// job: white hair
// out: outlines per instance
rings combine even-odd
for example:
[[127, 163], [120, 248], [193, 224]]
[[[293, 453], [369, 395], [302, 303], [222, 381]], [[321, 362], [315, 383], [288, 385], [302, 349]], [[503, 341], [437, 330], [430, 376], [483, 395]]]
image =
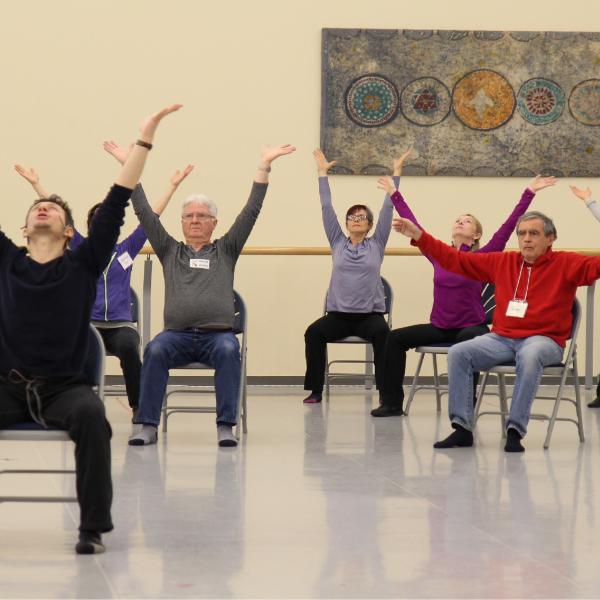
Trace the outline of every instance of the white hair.
[[182, 205], [182, 214], [186, 207], [191, 204], [196, 203], [203, 204], [208, 209], [209, 213], [212, 217], [217, 217], [217, 205], [204, 194], [192, 194], [185, 199]]

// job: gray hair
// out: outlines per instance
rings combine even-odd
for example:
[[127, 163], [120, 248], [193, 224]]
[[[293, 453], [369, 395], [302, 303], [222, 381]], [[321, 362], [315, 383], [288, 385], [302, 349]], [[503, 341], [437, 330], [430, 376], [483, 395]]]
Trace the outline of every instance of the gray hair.
[[208, 210], [209, 214], [213, 217], [217, 218], [217, 205], [204, 194], [192, 194], [185, 199], [182, 205], [182, 214], [188, 205], [193, 203], [197, 203], [205, 205]]
[[529, 211], [521, 216], [518, 220], [516, 226], [517, 236], [520, 223], [522, 222], [537, 219], [543, 221], [544, 234], [547, 238], [550, 235], [554, 235], [555, 238], [557, 238], [557, 231], [555, 226], [551, 218], [540, 212], [536, 211]]

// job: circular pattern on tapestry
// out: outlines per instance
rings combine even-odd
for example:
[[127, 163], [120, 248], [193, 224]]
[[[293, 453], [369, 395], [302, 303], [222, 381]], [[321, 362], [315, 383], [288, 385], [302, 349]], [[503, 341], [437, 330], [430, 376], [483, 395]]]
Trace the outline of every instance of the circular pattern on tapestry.
[[467, 127], [478, 130], [490, 130], [498, 128], [510, 120], [515, 110], [516, 102], [514, 91], [506, 79], [498, 73], [491, 70], [483, 69], [469, 72], [459, 80], [454, 87], [452, 94], [453, 108], [456, 116]]
[[397, 115], [399, 104], [399, 95], [395, 86], [389, 79], [377, 74], [368, 74], [355, 79], [346, 90], [344, 98], [344, 104], [347, 115], [356, 124], [363, 127], [377, 127], [385, 125], [393, 120]]
[[414, 80], [405, 87], [400, 96], [400, 108], [405, 118], [416, 125], [429, 126], [442, 122], [450, 112], [451, 104], [450, 92], [442, 82], [434, 78], [427, 77]]
[[541, 78], [536, 78], [526, 81], [521, 87], [517, 95], [517, 107], [519, 112], [525, 120], [534, 125], [544, 125], [553, 122], [561, 116], [565, 105], [565, 95], [561, 87], [556, 83], [550, 80]]
[[572, 115], [576, 120], [585, 125], [594, 126], [600, 125], [600, 79], [588, 79], [577, 84], [572, 90], [568, 101], [569, 109]]

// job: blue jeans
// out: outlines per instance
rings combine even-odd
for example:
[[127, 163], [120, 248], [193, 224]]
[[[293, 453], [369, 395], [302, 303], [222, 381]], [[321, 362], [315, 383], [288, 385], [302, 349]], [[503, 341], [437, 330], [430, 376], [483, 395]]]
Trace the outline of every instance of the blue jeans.
[[239, 341], [231, 331], [206, 330], [193, 328], [184, 330], [166, 330], [157, 335], [145, 348], [141, 376], [140, 400], [135, 422], [158, 426], [160, 419], [170, 369], [180, 367], [193, 362], [202, 362], [215, 369], [215, 382], [217, 423], [236, 425], [238, 402], [241, 379], [241, 362]]
[[472, 431], [474, 426], [473, 387], [473, 372], [482, 371], [503, 363], [514, 361], [516, 368], [516, 376], [509, 416], [507, 422], [507, 428], [514, 428], [522, 436], [526, 436], [531, 407], [540, 382], [544, 367], [562, 362], [563, 348], [549, 337], [538, 335], [520, 339], [509, 338], [491, 333], [454, 345], [450, 350], [448, 356], [449, 402], [449, 415], [452, 422]]

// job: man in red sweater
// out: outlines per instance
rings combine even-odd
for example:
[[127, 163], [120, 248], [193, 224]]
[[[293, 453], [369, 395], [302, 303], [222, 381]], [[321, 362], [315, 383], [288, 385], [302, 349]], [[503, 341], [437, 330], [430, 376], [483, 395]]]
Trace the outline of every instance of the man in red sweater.
[[439, 262], [443, 268], [473, 279], [492, 282], [496, 287], [496, 306], [491, 333], [457, 344], [450, 349], [448, 357], [449, 397], [449, 414], [454, 430], [448, 437], [434, 444], [436, 448], [468, 447], [473, 445], [474, 415], [472, 397], [472, 373], [513, 360], [516, 365], [516, 378], [507, 426], [506, 452], [524, 452], [521, 440], [526, 434], [531, 408], [545, 366], [560, 363], [572, 323], [572, 306], [578, 286], [589, 285], [600, 277], [600, 257], [587, 257], [571, 252], [554, 252], [551, 246], [558, 236], [552, 220], [542, 213], [534, 211], [525, 214], [518, 221], [516, 229], [520, 252], [472, 253], [458, 251], [431, 236], [406, 219], [395, 219], [394, 229], [412, 239], [411, 243]]

